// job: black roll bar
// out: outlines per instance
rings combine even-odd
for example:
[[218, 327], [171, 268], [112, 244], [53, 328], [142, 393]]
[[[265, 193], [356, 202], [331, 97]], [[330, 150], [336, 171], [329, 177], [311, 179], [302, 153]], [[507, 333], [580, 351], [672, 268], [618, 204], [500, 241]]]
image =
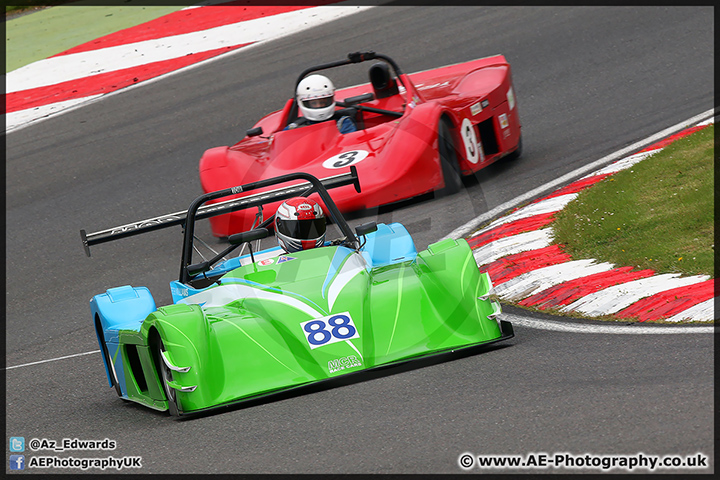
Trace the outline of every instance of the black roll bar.
[[[336, 223], [349, 241], [357, 243], [357, 239], [326, 190], [352, 184], [357, 192], [361, 191], [356, 168], [352, 165], [349, 172], [325, 178], [320, 180], [310, 174], [299, 172], [263, 180], [208, 193], [196, 198], [187, 210], [160, 216], [88, 234], [84, 229], [80, 230], [81, 239], [86, 255], [90, 257], [90, 246], [96, 245], [177, 225], [183, 225], [185, 229], [184, 235], [180, 281], [188, 280], [186, 268], [191, 260], [194, 225], [195, 220], [203, 219], [290, 198], [296, 196], [308, 196], [316, 191], [325, 204], [332, 221]], [[306, 180], [298, 184], [203, 206], [208, 201], [295, 180]], [[266, 226], [270, 223], [266, 221], [261, 226]]]
[[[246, 191], [295, 180], [305, 180], [310, 183], [310, 187], [305, 183], [295, 187], [292, 193], [288, 193], [289, 189], [280, 189], [271, 201], [289, 198], [298, 195], [298, 191], [302, 192], [299, 196], [308, 196], [313, 193], [318, 193], [328, 210], [330, 217], [338, 226], [349, 242], [357, 248], [359, 244], [356, 236], [343, 217], [321, 181], [314, 176], [303, 172], [296, 172], [243, 185], [241, 191]], [[198, 216], [198, 211], [203, 204], [209, 201], [238, 193], [237, 187], [208, 193], [195, 199], [187, 210], [179, 282], [186, 283], [191, 279], [187, 269], [191, 262], [195, 220]], [[356, 191], [360, 191], [355, 167], [351, 166], [351, 172], [344, 175], [344, 185], [355, 184]], [[266, 200], [242, 207], [244, 208], [270, 202]]]
[[350, 64], [359, 63], [370, 60], [377, 59], [385, 61], [392, 67], [399, 82], [407, 89], [401, 77], [402, 73], [396, 62], [391, 58], [383, 54], [379, 54], [373, 51], [357, 52], [349, 53], [346, 59], [318, 65], [305, 69], [298, 77], [296, 81], [292, 96], [293, 100], [293, 104], [288, 117], [288, 122], [295, 119], [297, 115], [298, 108], [296, 95], [297, 87], [302, 80], [309, 74], [313, 72]]
[[[295, 90], [304, 77], [313, 72], [330, 68], [376, 59], [381, 59], [391, 65], [400, 82], [402, 83], [402, 79], [400, 77], [402, 73], [396, 62], [391, 58], [385, 55], [372, 51], [366, 52], [357, 52], [349, 53], [346, 59], [309, 67], [300, 74], [295, 84]], [[296, 96], [294, 92], [292, 96]]]

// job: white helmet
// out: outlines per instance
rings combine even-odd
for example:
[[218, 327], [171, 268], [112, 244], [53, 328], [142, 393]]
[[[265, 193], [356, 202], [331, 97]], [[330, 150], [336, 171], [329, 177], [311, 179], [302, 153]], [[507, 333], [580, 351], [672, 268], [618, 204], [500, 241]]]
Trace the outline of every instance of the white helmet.
[[335, 108], [334, 94], [335, 90], [333, 83], [327, 77], [315, 74], [304, 78], [298, 85], [296, 95], [299, 108], [305, 118], [311, 121], [317, 122], [327, 120], [333, 115]]

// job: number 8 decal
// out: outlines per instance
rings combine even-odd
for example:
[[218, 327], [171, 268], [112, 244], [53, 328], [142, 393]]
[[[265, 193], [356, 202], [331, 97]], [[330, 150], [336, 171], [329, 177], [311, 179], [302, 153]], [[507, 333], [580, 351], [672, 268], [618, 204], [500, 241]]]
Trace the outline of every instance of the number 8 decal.
[[334, 343], [352, 339], [360, 337], [356, 327], [350, 316], [349, 312], [342, 313], [307, 321], [300, 324], [306, 339], [311, 349]]
[[[351, 338], [355, 335], [356, 331], [355, 327], [351, 325], [351, 321], [348, 315], [335, 315], [328, 320], [329, 324], [334, 327], [332, 330], [332, 336], [341, 339], [346, 339]], [[333, 323], [338, 321], [342, 323]]]
[[[307, 339], [310, 344], [315, 346], [319, 346], [324, 344], [328, 342], [332, 337], [331, 333], [325, 330], [326, 326], [325, 322], [319, 320], [315, 320], [306, 323], [303, 328], [306, 333], [307, 331]], [[318, 334], [322, 334], [322, 338], [318, 339]]]

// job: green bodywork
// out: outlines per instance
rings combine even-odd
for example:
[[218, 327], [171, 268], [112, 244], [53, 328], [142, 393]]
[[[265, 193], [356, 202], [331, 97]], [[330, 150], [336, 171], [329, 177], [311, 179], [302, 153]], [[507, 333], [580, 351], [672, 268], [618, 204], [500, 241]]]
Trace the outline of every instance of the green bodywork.
[[[341, 246], [328, 246], [287, 255], [264, 265], [258, 262], [236, 268], [224, 274], [219, 283], [197, 291], [190, 290], [176, 304], [159, 308], [144, 319], [139, 327], [119, 328], [116, 355], [123, 355], [122, 365], [127, 398], [157, 409], [167, 409], [155, 346], [161, 337], [169, 361], [175, 366], [190, 369], [184, 372], [174, 371], [170, 387], [176, 389], [179, 413], [189, 413], [362, 370], [431, 354], [502, 339], [500, 324], [495, 318], [500, 306], [489, 297], [492, 287], [488, 275], [480, 273], [466, 240], [446, 240], [431, 245], [424, 251], [382, 261], [362, 249], [357, 251]], [[184, 388], [196, 387], [190, 392], [180, 391]], [[319, 344], [314, 349], [309, 340]]]

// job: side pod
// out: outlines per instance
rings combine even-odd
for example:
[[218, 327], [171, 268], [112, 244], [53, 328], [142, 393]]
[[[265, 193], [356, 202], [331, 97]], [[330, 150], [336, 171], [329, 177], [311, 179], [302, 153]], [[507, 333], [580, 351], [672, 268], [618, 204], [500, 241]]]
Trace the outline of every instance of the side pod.
[[94, 296], [90, 302], [90, 308], [95, 327], [98, 340], [110, 386], [115, 386], [119, 395], [127, 397], [127, 390], [125, 384], [123, 358], [120, 351], [119, 330], [130, 330], [139, 331], [143, 320], [151, 313], [157, 309], [154, 300], [147, 287], [122, 286], [109, 289], [105, 293]]

